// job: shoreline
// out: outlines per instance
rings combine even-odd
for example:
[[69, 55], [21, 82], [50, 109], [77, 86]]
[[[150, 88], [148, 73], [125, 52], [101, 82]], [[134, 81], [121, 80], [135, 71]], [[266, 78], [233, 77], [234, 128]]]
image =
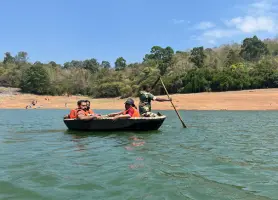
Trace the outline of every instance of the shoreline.
[[[216, 92], [193, 93], [187, 94], [176, 94], [170, 95], [177, 110], [184, 111], [189, 111], [193, 110], [200, 111], [258, 111], [274, 111], [278, 110], [278, 89], [266, 89], [246, 90], [238, 91]], [[84, 96], [42, 96], [30, 94], [23, 94], [19, 93], [15, 94], [0, 94], [0, 109], [26, 109], [25, 107], [30, 104], [33, 100], [37, 101], [36, 108], [30, 108], [34, 109], [48, 110], [53, 109], [69, 110], [76, 107], [76, 102], [81, 99], [87, 99], [91, 101], [91, 108], [94, 110], [123, 110], [125, 99], [115, 98], [108, 98], [94, 99]], [[170, 102], [152, 102], [152, 110], [174, 110]], [[134, 98], [136, 107], [138, 106], [139, 98]], [[165, 95], [160, 97], [168, 98]]]

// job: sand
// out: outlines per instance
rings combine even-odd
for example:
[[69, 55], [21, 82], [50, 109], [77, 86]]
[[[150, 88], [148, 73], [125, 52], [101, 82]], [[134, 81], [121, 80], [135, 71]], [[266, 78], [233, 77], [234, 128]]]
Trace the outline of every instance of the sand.
[[[219, 92], [188, 94], [179, 94], [171, 95], [174, 104], [178, 110], [278, 110], [278, 89], [262, 89], [260, 90], [249, 90], [239, 91]], [[87, 99], [91, 101], [91, 108], [96, 110], [99, 109], [115, 109], [122, 110], [124, 107], [124, 103], [125, 99], [115, 98], [93, 99], [91, 97], [77, 96], [73, 96], [69, 97], [65, 96], [42, 96], [27, 94], [23, 94], [16, 92], [0, 92], [0, 109], [25, 109], [26, 106], [31, 104], [32, 100], [36, 100], [37, 104], [32, 108], [41, 109], [70, 109], [76, 107], [76, 102], [81, 99]], [[154, 110], [172, 110], [173, 108], [170, 102], [153, 102], [152, 106]], [[137, 106], [138, 104], [138, 98], [134, 98]]]

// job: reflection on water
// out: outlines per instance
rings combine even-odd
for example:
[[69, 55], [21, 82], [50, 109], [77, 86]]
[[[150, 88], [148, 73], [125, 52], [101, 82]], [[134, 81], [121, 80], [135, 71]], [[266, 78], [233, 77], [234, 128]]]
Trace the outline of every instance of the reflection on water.
[[278, 140], [277, 129], [278, 112], [248, 112], [184, 111], [180, 112], [188, 127], [184, 129], [173, 111], [162, 112], [168, 116], [160, 130], [149, 132], [83, 132], [67, 130], [61, 117], [69, 111], [59, 110], [1, 110], [0, 115], [0, 154], [1, 158], [0, 167], [0, 199], [128, 199], [261, 199], [278, 199]]

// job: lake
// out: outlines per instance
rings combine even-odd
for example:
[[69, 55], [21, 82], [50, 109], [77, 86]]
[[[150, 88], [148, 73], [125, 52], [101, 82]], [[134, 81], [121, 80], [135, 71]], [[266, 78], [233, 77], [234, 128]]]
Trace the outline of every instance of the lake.
[[[168, 117], [159, 130], [145, 133], [129, 132], [84, 133], [73, 131], [68, 131], [62, 120], [63, 115], [67, 114], [68, 110], [0, 110], [0, 117], [0, 199], [52, 199], [71, 199], [138, 200], [189, 199], [222, 200], [235, 199], [254, 200], [278, 199], [278, 112], [270, 111], [179, 111], [188, 128], [184, 129], [174, 111], [161, 111]], [[106, 114], [110, 111], [97, 111]]]

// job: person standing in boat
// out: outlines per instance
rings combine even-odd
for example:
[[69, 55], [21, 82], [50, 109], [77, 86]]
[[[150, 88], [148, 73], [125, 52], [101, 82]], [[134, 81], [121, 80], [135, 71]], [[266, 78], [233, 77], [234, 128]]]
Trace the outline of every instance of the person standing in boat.
[[140, 115], [139, 110], [138, 112], [136, 105], [135, 107], [134, 100], [130, 98], [126, 100], [125, 105], [125, 110], [117, 113], [114, 113], [108, 114], [108, 117], [113, 117], [113, 120], [120, 119], [126, 119], [134, 117], [140, 117]]
[[151, 101], [165, 102], [166, 101], [172, 101], [171, 97], [170, 99], [160, 98], [155, 96], [151, 93], [150, 92], [151, 88], [147, 85], [143, 85], [142, 88], [142, 89], [139, 94], [139, 111], [141, 116], [148, 117], [153, 117], [157, 116], [156, 114], [151, 112]]

